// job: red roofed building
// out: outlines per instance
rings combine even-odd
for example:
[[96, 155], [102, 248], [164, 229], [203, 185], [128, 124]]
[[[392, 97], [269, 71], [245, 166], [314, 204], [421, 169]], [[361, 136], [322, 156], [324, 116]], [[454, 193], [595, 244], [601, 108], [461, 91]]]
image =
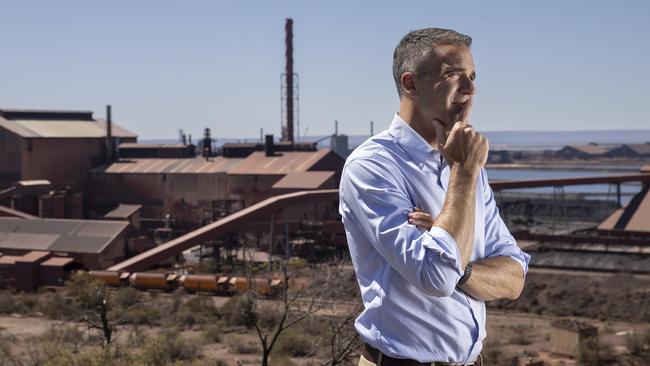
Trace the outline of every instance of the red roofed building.
[[[55, 187], [71, 186], [75, 191], [80, 191], [83, 187], [88, 172], [94, 167], [103, 163], [106, 157], [106, 120], [94, 118], [92, 112], [84, 111], [56, 111], [0, 109], [0, 172], [0, 189], [10, 186], [16, 181], [45, 179], [50, 181]], [[136, 142], [138, 136], [113, 123], [112, 128], [112, 135], [116, 142]]]

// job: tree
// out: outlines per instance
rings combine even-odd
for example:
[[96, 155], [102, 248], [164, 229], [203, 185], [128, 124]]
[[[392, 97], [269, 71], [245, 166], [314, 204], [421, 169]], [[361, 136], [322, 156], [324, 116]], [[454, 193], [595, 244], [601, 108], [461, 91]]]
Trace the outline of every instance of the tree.
[[[306, 305], [301, 306], [299, 300], [304, 299], [305, 292], [298, 289], [290, 289], [289, 283], [288, 266], [285, 260], [281, 264], [281, 287], [278, 292], [280, 306], [279, 319], [275, 322], [266, 322], [259, 316], [262, 310], [259, 301], [259, 294], [253, 286], [242, 296], [240, 305], [241, 305], [242, 314], [248, 327], [255, 329], [262, 348], [262, 366], [268, 366], [269, 362], [269, 357], [278, 339], [283, 332], [315, 313], [323, 305], [322, 296], [324, 292], [318, 290], [310, 294]], [[255, 283], [252, 276], [249, 271], [249, 283]]]
[[328, 327], [328, 332], [323, 335], [315, 344], [314, 350], [321, 340], [327, 344], [328, 358], [321, 363], [322, 366], [331, 366], [343, 364], [355, 357], [362, 344], [360, 339], [354, 326], [354, 322], [362, 307], [360, 303], [355, 306], [351, 306], [349, 311], [342, 316], [337, 316], [328, 317], [326, 322]]
[[109, 346], [112, 342], [114, 338], [114, 328], [109, 319], [109, 306], [108, 291], [103, 282], [90, 276], [87, 272], [79, 271], [72, 278], [68, 286], [69, 292], [77, 302], [80, 308], [83, 312], [82, 320], [87, 324], [89, 328], [100, 330], [103, 336], [103, 347]]
[[315, 279], [314, 286], [325, 288], [326, 296], [329, 300], [327, 309], [330, 315], [319, 317], [318, 321], [326, 326], [320, 336], [313, 344], [310, 355], [315, 355], [320, 347], [326, 347], [326, 358], [321, 362], [321, 366], [331, 366], [344, 364], [348, 361], [358, 356], [358, 351], [361, 347], [362, 343], [354, 326], [355, 319], [363, 308], [354, 273], [350, 271], [346, 272], [345, 267], [349, 267], [349, 263], [341, 260], [333, 262], [327, 267], [325, 276]]

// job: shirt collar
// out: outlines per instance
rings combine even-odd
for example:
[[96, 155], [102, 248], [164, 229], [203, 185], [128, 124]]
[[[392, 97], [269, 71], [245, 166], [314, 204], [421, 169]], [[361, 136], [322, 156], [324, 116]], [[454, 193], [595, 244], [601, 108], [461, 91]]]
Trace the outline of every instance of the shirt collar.
[[419, 134], [411, 127], [396, 113], [392, 122], [388, 130], [388, 132], [395, 140], [407, 153], [415, 162], [421, 165], [431, 156], [438, 153], [437, 149], [435, 149]]

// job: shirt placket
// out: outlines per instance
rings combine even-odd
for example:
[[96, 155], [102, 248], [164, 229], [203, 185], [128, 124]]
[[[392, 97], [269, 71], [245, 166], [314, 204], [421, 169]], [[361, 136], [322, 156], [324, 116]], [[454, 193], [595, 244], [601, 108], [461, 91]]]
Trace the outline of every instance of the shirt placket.
[[481, 332], [481, 328], [480, 323], [476, 316], [476, 312], [473, 305], [468, 296], [468, 295], [463, 293], [473, 319], [475, 326], [476, 334], [472, 334], [473, 339], [472, 340], [472, 346], [467, 358], [466, 362], [472, 362], [474, 357], [478, 356], [479, 349], [479, 344], [478, 340], [480, 337]]

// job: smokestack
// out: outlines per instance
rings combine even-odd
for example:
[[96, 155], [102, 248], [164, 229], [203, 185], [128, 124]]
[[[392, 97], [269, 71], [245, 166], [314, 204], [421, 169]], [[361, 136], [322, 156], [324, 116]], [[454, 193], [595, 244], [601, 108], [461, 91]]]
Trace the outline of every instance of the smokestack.
[[178, 130], [179, 136], [179, 143], [186, 145], [187, 143], [186, 139], [186, 135], [184, 133], [182, 129], [180, 129]]
[[212, 142], [210, 130], [209, 128], [205, 128], [204, 133], [203, 145], [203, 149], [202, 156], [206, 158], [206, 159], [212, 156]]
[[286, 116], [287, 114], [286, 136], [283, 136], [283, 140], [294, 142], [294, 116], [293, 114], [294, 110], [293, 101], [294, 97], [293, 82], [294, 77], [293, 70], [293, 20], [287, 17], [285, 25], [285, 43], [286, 51], [285, 55], [286, 61], [286, 68], [285, 72], [286, 82]]
[[339, 121], [335, 120], [335, 130], [334, 135], [338, 135], [338, 122]]
[[371, 120], [370, 123], [370, 136], [373, 136], [374, 134], [374, 121]]
[[111, 105], [106, 105], [106, 142], [105, 140], [106, 147], [106, 155], [107, 163], [113, 162], [113, 149], [112, 126], [112, 116]]
[[267, 134], [265, 137], [265, 155], [268, 156], [274, 156], [274, 139], [272, 134]]

